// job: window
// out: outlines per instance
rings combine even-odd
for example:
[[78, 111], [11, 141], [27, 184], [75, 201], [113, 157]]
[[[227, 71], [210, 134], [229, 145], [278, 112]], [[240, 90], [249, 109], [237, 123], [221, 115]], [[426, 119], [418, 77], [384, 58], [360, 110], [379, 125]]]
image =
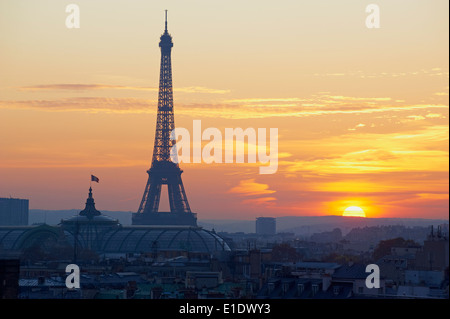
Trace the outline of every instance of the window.
[[312, 287], [312, 291], [314, 295], [318, 292], [319, 286], [317, 284], [313, 284]]
[[336, 295], [338, 295], [340, 291], [340, 287], [335, 287], [337, 286], [333, 287], [333, 293]]
[[286, 294], [289, 288], [289, 283], [283, 283], [283, 293]]
[[298, 289], [298, 293], [299, 295], [303, 293], [304, 291], [304, 284], [298, 284], [297, 289]]

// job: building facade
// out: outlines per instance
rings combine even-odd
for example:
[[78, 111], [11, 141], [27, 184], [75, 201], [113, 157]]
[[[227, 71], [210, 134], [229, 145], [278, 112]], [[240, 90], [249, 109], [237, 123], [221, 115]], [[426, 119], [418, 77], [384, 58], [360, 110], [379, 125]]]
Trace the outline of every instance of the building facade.
[[256, 219], [256, 234], [259, 235], [275, 235], [276, 233], [276, 218], [270, 217], [260, 217]]
[[28, 225], [29, 203], [28, 199], [4, 198], [0, 198], [0, 226], [19, 226]]

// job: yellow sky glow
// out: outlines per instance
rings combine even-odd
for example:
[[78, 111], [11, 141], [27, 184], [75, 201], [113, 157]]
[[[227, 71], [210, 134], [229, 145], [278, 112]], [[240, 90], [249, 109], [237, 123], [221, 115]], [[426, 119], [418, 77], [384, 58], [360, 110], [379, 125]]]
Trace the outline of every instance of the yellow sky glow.
[[0, 71], [0, 197], [30, 198], [30, 208], [53, 209], [81, 209], [84, 204], [89, 175], [93, 173], [102, 180], [94, 189], [99, 210], [136, 211], [144, 189], [151, 160], [157, 109], [160, 54], [158, 43], [164, 27], [164, 10], [169, 9], [169, 30], [175, 42], [172, 53], [175, 125], [192, 130], [193, 120], [202, 120], [202, 129], [215, 126], [223, 133], [226, 128], [278, 128], [278, 171], [271, 175], [259, 175], [260, 164], [224, 164], [182, 163], [183, 179], [190, 205], [200, 219], [221, 218], [252, 219], [257, 216], [310, 215], [341, 215], [346, 207], [362, 207], [367, 217], [395, 217], [448, 218], [449, 128], [448, 1], [377, 0], [382, 16], [381, 29], [366, 29], [365, 5], [351, 0], [335, 1], [230, 1], [214, 4], [205, 0], [195, 2], [175, 0], [165, 4], [145, 0], [131, 4], [124, 0], [73, 1], [81, 7], [81, 29], [66, 29], [65, 4], [55, 0], [33, 1], [0, 1]]

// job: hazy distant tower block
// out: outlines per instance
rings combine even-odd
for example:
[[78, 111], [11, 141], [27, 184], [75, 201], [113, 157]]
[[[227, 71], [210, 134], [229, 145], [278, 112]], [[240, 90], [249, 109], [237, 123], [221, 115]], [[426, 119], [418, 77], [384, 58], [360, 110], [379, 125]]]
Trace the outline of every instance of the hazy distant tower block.
[[[173, 98], [172, 76], [171, 61], [171, 50], [173, 46], [172, 38], [167, 29], [167, 9], [166, 11], [165, 30], [163, 35], [160, 38], [161, 58], [159, 92], [157, 120], [153, 153], [151, 168], [147, 172], [149, 176], [145, 189], [142, 200], [137, 213], [133, 215], [132, 221], [134, 225], [186, 225], [197, 226], [196, 214], [191, 212], [181, 177], [182, 172], [177, 163], [172, 162], [171, 157], [171, 151], [176, 142], [170, 138], [171, 133], [175, 127], [174, 121]], [[170, 212], [158, 212], [161, 193], [161, 189], [163, 185], [167, 185], [170, 208]]]
[[5, 226], [9, 226], [28, 225], [29, 207], [29, 203], [28, 199], [4, 198], [0, 198], [0, 225]]
[[276, 233], [276, 218], [270, 217], [260, 217], [256, 219], [256, 234], [259, 235], [275, 235]]

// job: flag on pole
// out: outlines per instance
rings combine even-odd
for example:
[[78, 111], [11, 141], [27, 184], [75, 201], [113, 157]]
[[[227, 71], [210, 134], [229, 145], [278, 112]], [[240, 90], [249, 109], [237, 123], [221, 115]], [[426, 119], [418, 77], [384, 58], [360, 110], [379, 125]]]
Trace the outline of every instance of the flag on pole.
[[93, 175], [91, 175], [91, 181], [93, 181], [99, 183], [99, 178]]

